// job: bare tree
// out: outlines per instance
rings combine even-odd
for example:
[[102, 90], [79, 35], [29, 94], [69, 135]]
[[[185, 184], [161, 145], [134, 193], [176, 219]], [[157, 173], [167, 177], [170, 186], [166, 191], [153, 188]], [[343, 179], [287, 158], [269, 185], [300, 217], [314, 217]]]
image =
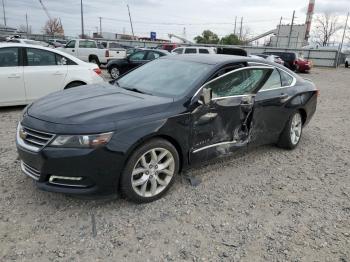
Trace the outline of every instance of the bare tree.
[[48, 35], [56, 35], [63, 36], [64, 34], [64, 30], [62, 25], [59, 19], [58, 18], [54, 18], [49, 20], [48, 20], [45, 25], [43, 29], [43, 32]]
[[22, 26], [21, 24], [18, 28], [18, 31], [27, 33], [27, 34], [31, 34], [31, 28], [29, 25], [28, 29], [28, 33], [27, 31], [27, 26], [22, 24]]
[[332, 38], [342, 27], [339, 23], [338, 20], [338, 16], [331, 13], [325, 13], [320, 15], [316, 16], [315, 21], [315, 26], [313, 31], [314, 37], [316, 43], [322, 46], [328, 46]]

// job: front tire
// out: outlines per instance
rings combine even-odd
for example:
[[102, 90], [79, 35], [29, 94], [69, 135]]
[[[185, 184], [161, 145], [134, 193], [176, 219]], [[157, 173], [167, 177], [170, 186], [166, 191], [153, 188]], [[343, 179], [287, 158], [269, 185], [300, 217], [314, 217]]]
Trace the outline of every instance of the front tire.
[[302, 121], [302, 117], [299, 111], [293, 114], [287, 123], [282, 133], [278, 142], [278, 146], [282, 148], [288, 149], [292, 149], [296, 148], [300, 141], [302, 134], [302, 126], [303, 122]]
[[169, 142], [163, 139], [154, 139], [137, 148], [132, 154], [127, 162], [121, 177], [121, 193], [126, 199], [136, 203], [146, 203], [154, 201], [162, 197], [169, 189], [173, 184], [175, 175], [179, 172], [179, 156], [175, 147]]

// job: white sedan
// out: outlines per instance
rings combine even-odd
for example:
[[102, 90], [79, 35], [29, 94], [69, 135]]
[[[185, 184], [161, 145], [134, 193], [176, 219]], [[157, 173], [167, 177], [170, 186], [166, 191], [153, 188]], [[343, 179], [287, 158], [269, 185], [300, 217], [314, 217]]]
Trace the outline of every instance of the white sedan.
[[4, 106], [23, 105], [28, 104], [37, 99], [53, 92], [77, 86], [88, 84], [102, 83], [104, 81], [101, 75], [101, 70], [94, 64], [84, 62], [70, 55], [57, 50], [52, 49], [39, 46], [10, 43], [0, 44], [0, 106]]

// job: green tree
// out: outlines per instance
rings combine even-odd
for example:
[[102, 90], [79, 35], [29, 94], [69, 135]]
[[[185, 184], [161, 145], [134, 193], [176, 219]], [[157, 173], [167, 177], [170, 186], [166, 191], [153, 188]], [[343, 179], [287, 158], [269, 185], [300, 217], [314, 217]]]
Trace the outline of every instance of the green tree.
[[242, 40], [241, 42], [238, 37], [234, 34], [230, 34], [228, 35], [227, 35], [223, 37], [222, 38], [220, 42], [221, 44], [226, 45], [238, 45], [242, 44]]
[[202, 34], [199, 36], [197, 36], [193, 39], [199, 44], [218, 44], [220, 40], [217, 34], [216, 34], [209, 30], [204, 30]]

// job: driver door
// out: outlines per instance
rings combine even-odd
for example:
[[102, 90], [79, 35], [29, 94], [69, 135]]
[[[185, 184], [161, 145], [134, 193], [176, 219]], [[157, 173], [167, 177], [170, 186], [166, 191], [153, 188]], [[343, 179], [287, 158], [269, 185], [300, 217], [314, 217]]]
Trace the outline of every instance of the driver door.
[[205, 84], [202, 89], [209, 89], [212, 93], [212, 97], [210, 102], [205, 104], [199, 100], [200, 105], [192, 112], [192, 128], [191, 141], [192, 141], [190, 157], [191, 164], [198, 162], [202, 162], [219, 156], [223, 156], [233, 152], [238, 149], [246, 146], [250, 139], [251, 124], [253, 113], [255, 96], [257, 92], [264, 84], [271, 74], [273, 69], [269, 67], [251, 67], [247, 68], [241, 68], [223, 75]]

